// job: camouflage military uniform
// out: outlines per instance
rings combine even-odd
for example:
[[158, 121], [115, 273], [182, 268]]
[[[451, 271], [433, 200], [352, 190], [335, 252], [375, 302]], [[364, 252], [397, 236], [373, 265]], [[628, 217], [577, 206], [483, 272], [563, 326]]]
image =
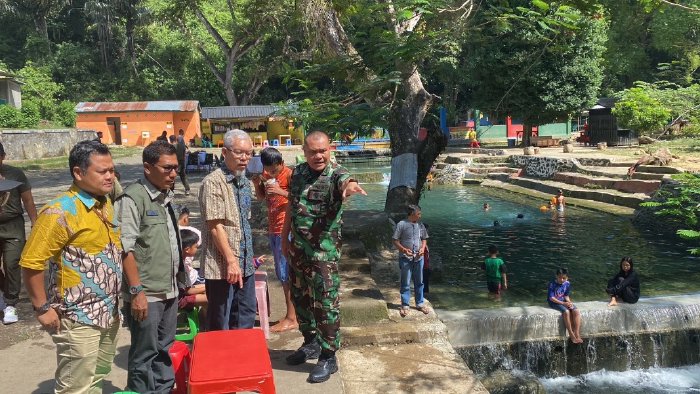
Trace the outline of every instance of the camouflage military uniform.
[[335, 351], [340, 347], [339, 329], [340, 325], [338, 289], [340, 283], [338, 268], [342, 218], [342, 184], [351, 177], [348, 171], [337, 164], [329, 163], [322, 173], [316, 173], [304, 162], [295, 168], [291, 180], [289, 200], [292, 214], [291, 220], [290, 275], [291, 290], [296, 310], [300, 330], [305, 338], [318, 337], [323, 349]]

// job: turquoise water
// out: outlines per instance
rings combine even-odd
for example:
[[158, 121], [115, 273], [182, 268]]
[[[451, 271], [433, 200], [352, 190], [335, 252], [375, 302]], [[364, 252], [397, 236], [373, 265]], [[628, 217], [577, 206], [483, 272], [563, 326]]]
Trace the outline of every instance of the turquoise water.
[[[641, 278], [643, 296], [676, 294], [700, 291], [700, 260], [687, 252], [688, 246], [676, 238], [665, 238], [651, 231], [642, 231], [633, 226], [629, 218], [569, 207], [564, 213], [540, 212], [538, 207], [546, 203], [500, 190], [473, 186], [445, 186], [435, 185], [432, 191], [426, 192], [420, 204], [423, 210], [423, 220], [429, 227], [430, 238], [428, 244], [431, 252], [440, 255], [443, 263], [442, 279], [431, 281], [429, 299], [436, 307], [451, 310], [508, 306], [545, 305], [546, 287], [558, 266], [569, 267], [573, 301], [606, 300], [605, 288], [608, 278], [617, 273], [620, 257], [630, 255]], [[509, 287], [498, 302], [489, 298], [481, 265], [490, 244], [496, 245], [509, 270]], [[353, 209], [383, 209], [387, 184], [368, 184], [363, 186], [370, 196], [352, 196], [346, 215], [351, 215]], [[488, 202], [492, 208], [486, 212], [481, 209], [484, 202]], [[515, 219], [518, 213], [524, 213], [524, 219]], [[494, 220], [498, 220], [502, 226], [493, 227]]]

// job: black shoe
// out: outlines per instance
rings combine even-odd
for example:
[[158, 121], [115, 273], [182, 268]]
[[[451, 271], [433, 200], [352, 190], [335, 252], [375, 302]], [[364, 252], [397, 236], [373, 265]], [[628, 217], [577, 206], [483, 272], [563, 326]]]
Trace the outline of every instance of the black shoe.
[[296, 351], [285, 359], [288, 365], [298, 365], [304, 363], [306, 360], [319, 358], [321, 351], [321, 347], [317, 340], [314, 339], [308, 343], [303, 345]]
[[328, 380], [332, 374], [338, 371], [337, 361], [335, 355], [328, 358], [321, 358], [311, 372], [308, 377], [307, 382], [312, 383], [317, 383], [324, 382]]

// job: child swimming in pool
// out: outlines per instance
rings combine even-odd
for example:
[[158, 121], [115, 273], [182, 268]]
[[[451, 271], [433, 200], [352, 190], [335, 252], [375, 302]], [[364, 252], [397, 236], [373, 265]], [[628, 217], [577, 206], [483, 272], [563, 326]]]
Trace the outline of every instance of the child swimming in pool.
[[548, 290], [548, 303], [551, 308], [561, 312], [570, 339], [573, 343], [578, 344], [583, 342], [580, 336], [581, 316], [579, 311], [570, 299], [570, 283], [568, 280], [568, 270], [565, 268], [559, 268], [556, 272], [556, 278], [550, 282]]

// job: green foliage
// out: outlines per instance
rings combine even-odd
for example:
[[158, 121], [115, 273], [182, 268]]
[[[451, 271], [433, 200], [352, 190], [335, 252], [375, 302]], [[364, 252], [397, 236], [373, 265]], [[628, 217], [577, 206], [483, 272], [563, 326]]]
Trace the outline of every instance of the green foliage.
[[69, 127], [74, 127], [76, 118], [75, 108], [76, 104], [73, 102], [64, 100], [57, 105], [55, 109], [55, 114], [53, 118], [54, 121], [62, 126]]
[[42, 119], [41, 115], [41, 111], [39, 103], [35, 100], [28, 99], [23, 101], [21, 111], [22, 118], [22, 122], [21, 126], [25, 128], [29, 128], [36, 127]]
[[698, 129], [695, 125], [700, 124], [700, 84], [695, 84], [685, 87], [663, 81], [665, 82], [652, 83], [638, 82], [634, 87], [615, 94], [620, 100], [616, 105], [614, 112], [620, 124], [646, 133], [662, 130], [664, 125], [668, 124], [672, 121], [680, 120], [689, 121], [692, 127], [686, 128], [691, 135]]
[[15, 108], [7, 105], [0, 105], [0, 128], [17, 128], [22, 127], [23, 120], [21, 112]]
[[489, 7], [476, 16], [489, 20], [507, 20], [495, 28], [487, 26], [476, 31], [466, 56], [470, 59], [463, 72], [470, 77], [465, 83], [471, 94], [471, 106], [489, 112], [495, 116], [510, 115], [530, 124], [544, 124], [573, 115], [593, 102], [597, 97], [602, 77], [602, 61], [603, 45], [606, 39], [606, 22], [563, 5], [546, 9], [529, 7], [527, 2], [519, 1], [500, 2], [506, 3], [517, 11], [513, 14], [510, 8]]
[[671, 114], [669, 110], [663, 106], [660, 102], [649, 95], [647, 90], [641, 87], [636, 87], [625, 90], [620, 96], [621, 100], [617, 102], [613, 110], [613, 114], [617, 117], [618, 123], [622, 126], [636, 130], [643, 134], [647, 134], [662, 129], [664, 125], [668, 122]]
[[[687, 173], [672, 176], [678, 183], [677, 192], [673, 193], [667, 192], [660, 195], [664, 200], [651, 202], [641, 203], [642, 206], [656, 209], [655, 214], [672, 218], [680, 221], [689, 228], [678, 230], [677, 234], [682, 238], [696, 243], [700, 241], [700, 175]], [[700, 254], [700, 248], [696, 247], [689, 250], [693, 254]]]

